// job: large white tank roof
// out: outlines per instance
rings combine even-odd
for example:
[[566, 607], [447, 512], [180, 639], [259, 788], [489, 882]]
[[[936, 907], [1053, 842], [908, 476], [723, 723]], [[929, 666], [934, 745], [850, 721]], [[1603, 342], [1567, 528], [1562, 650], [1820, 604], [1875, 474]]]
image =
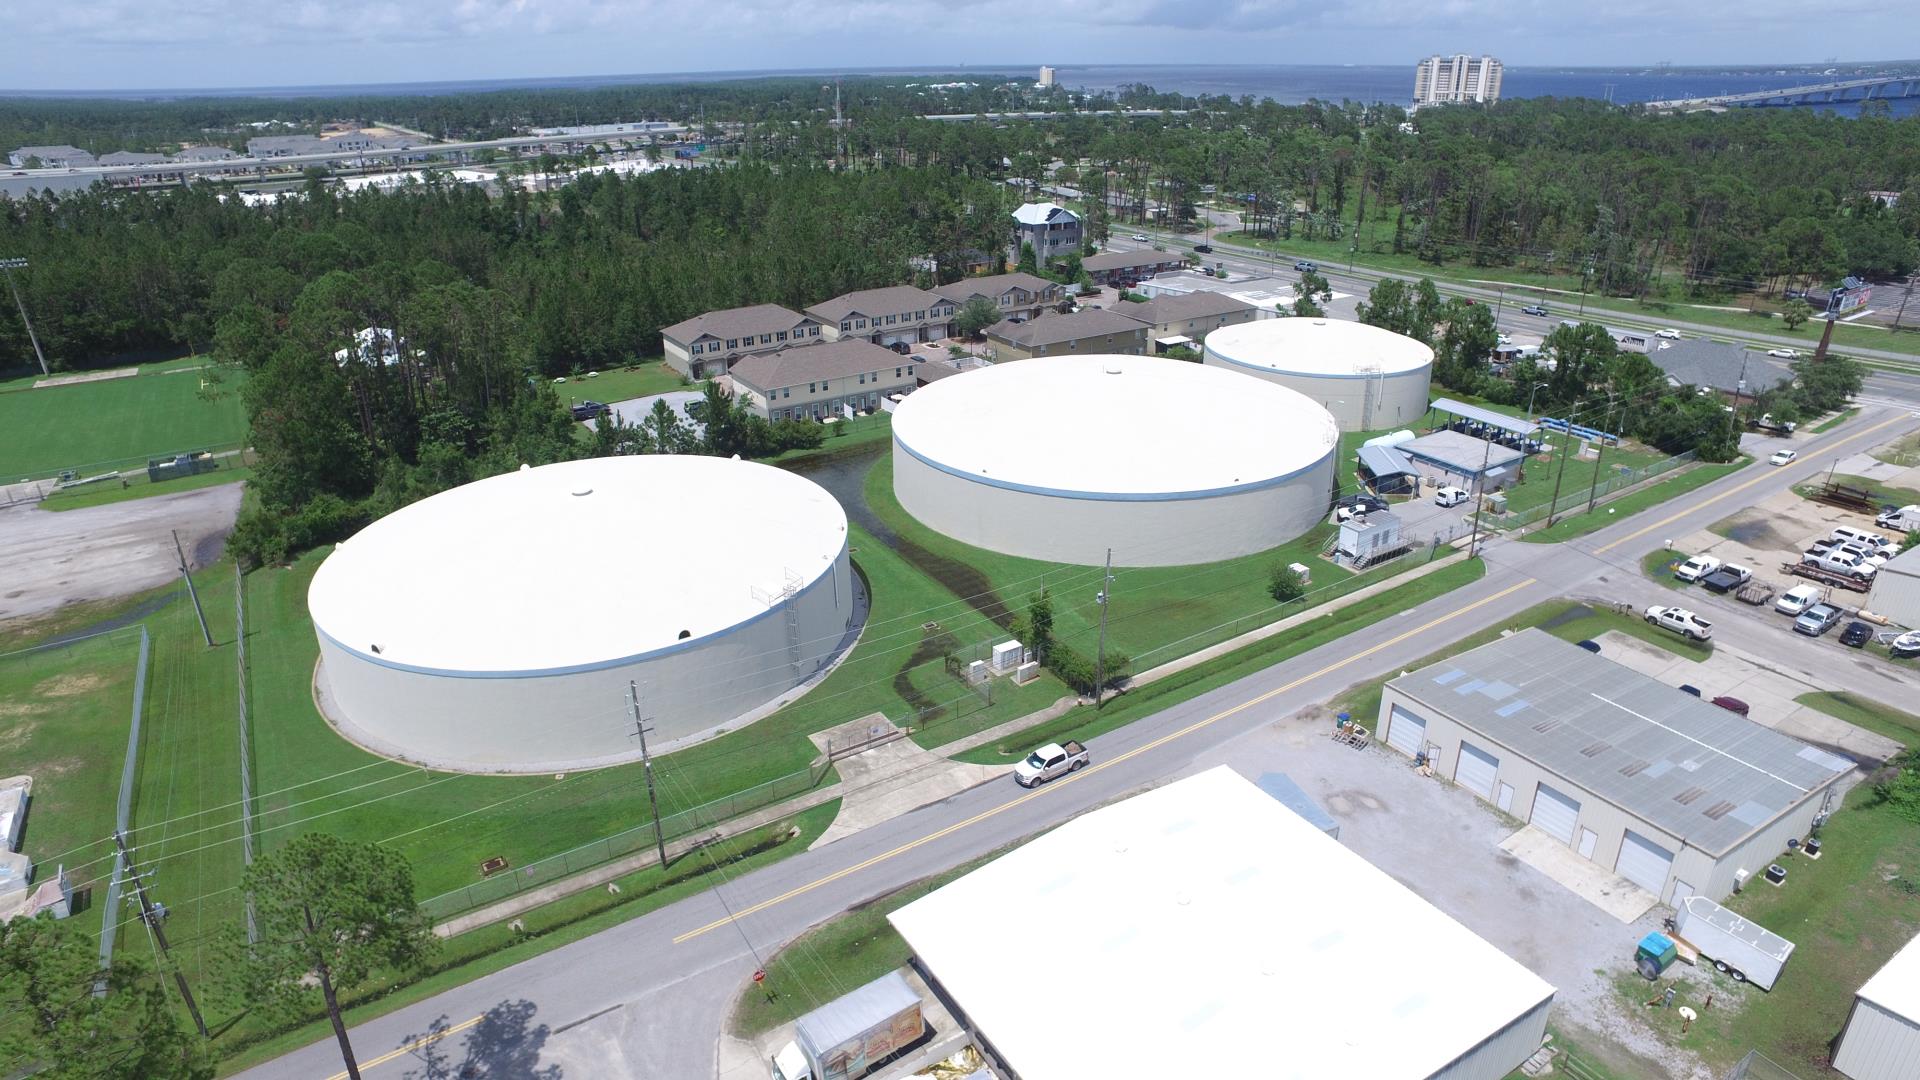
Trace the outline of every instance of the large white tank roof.
[[693, 645], [764, 615], [784, 588], [808, 586], [832, 567], [846, 543], [846, 514], [830, 494], [810, 480], [768, 465], [709, 457], [646, 455], [573, 461], [503, 474], [441, 493], [382, 518], [337, 547], [315, 574], [307, 599], [317, 630], [371, 663], [410, 670], [463, 675], [535, 675], [590, 670]]
[[892, 430], [897, 445], [933, 468], [981, 483], [1044, 495], [1125, 501], [1205, 497], [1269, 485], [1309, 469], [1327, 457], [1339, 438], [1332, 418], [1324, 408], [1296, 391], [1220, 368], [1157, 357], [1092, 355], [1013, 361], [943, 379], [910, 395], [895, 413]]
[[1430, 367], [1434, 357], [1433, 350], [1418, 340], [1364, 323], [1336, 319], [1292, 317], [1262, 320], [1219, 328], [1207, 334], [1204, 349], [1219, 360], [1249, 371], [1334, 378], [1400, 374]]

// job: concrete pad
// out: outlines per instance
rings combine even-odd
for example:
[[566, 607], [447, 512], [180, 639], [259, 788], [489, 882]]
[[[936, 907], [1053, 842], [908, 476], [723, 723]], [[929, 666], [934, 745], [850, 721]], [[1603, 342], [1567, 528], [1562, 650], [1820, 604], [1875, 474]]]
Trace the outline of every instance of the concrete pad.
[[1602, 655], [1634, 670], [1674, 686], [1685, 684], [1699, 688], [1706, 699], [1725, 695], [1744, 701], [1750, 706], [1750, 719], [1790, 736], [1862, 762], [1882, 762], [1901, 751], [1900, 743], [1798, 703], [1795, 699], [1808, 693], [1846, 689], [1839, 685], [1815, 681], [1781, 670], [1722, 642], [1705, 662], [1692, 661], [1618, 631], [1609, 631], [1596, 639], [1602, 646]]
[[869, 743], [866, 749], [835, 761], [843, 793], [840, 809], [835, 820], [810, 847], [822, 847], [850, 834], [951, 797], [977, 785], [1011, 773], [1012, 765], [987, 766], [959, 763], [922, 748], [878, 713], [810, 736], [824, 751], [829, 737], [837, 747]]
[[1865, 453], [1859, 453], [1841, 459], [1833, 469], [1837, 473], [1854, 475], [1876, 480], [1889, 481], [1904, 471], [1901, 467], [1884, 462]]
[[1538, 828], [1528, 825], [1510, 835], [1499, 844], [1499, 849], [1520, 860], [1620, 922], [1631, 925], [1659, 902], [1656, 896], [1579, 855], [1574, 850]]

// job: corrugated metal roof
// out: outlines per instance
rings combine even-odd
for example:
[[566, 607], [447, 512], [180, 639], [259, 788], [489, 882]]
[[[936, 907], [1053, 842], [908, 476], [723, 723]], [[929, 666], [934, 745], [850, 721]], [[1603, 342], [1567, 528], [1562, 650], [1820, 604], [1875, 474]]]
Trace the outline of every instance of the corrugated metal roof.
[[1526, 455], [1521, 451], [1451, 430], [1440, 430], [1402, 444], [1396, 449], [1408, 458], [1425, 460], [1442, 467], [1468, 475], [1490, 472], [1522, 462]]
[[1438, 398], [1433, 401], [1431, 407], [1457, 416], [1485, 423], [1523, 435], [1530, 435], [1539, 429], [1537, 423], [1448, 398]]
[[1853, 766], [1851, 762], [1824, 752], [1806, 756], [1803, 743], [1536, 629], [1528, 629], [1391, 681], [1389, 686], [1710, 855], [1721, 854], [1761, 826], [1818, 792]]
[[799, 1018], [795, 1024], [797, 1041], [813, 1050], [817, 1056], [861, 1034], [921, 1001], [900, 971], [896, 970], [845, 995]]
[[1361, 446], [1357, 452], [1360, 464], [1376, 477], [1404, 474], [1413, 474], [1416, 470], [1406, 456], [1394, 448], [1386, 446]]

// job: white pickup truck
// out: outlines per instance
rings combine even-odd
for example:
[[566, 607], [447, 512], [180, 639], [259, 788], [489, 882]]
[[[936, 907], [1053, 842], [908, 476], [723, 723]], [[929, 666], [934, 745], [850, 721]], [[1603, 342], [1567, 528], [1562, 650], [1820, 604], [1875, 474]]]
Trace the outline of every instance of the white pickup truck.
[[1049, 743], [1039, 748], [1014, 767], [1014, 777], [1021, 786], [1030, 788], [1083, 768], [1090, 763], [1090, 754], [1082, 744], [1070, 740], [1063, 744]]
[[1655, 605], [1646, 609], [1645, 618], [1648, 623], [1664, 628], [1694, 640], [1703, 641], [1710, 639], [1712, 624], [1690, 610], [1675, 607]]
[[1682, 562], [1673, 572], [1675, 578], [1684, 582], [1695, 582], [1717, 571], [1722, 565], [1721, 559], [1706, 555], [1696, 555]]
[[1802, 562], [1829, 572], [1847, 576], [1860, 580], [1867, 580], [1875, 575], [1877, 568], [1859, 554], [1848, 552], [1838, 547], [1816, 548], [1808, 551], [1803, 557]]

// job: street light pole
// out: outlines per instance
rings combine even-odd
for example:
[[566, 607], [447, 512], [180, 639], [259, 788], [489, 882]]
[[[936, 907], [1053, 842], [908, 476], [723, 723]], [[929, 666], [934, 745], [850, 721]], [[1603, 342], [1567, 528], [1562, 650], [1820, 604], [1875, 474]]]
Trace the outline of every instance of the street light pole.
[[1534, 397], [1538, 389], [1543, 388], [1551, 384], [1544, 382], [1533, 385], [1530, 391], [1527, 412], [1529, 419], [1534, 417], [1533, 409]]
[[1574, 439], [1572, 429], [1572, 419], [1580, 410], [1580, 402], [1576, 402], [1574, 408], [1568, 412], [1564, 432], [1565, 438], [1562, 449], [1545, 528], [1551, 528], [1557, 518], [1557, 502], [1568, 458], [1572, 455], [1572, 446]]
[[40, 367], [44, 376], [50, 376], [50, 371], [38, 341], [12, 272], [17, 269], [25, 269], [28, 264], [25, 258], [0, 258], [0, 271], [4, 271]]
[[1096, 665], [1096, 676], [1094, 688], [1096, 711], [1103, 706], [1104, 696], [1104, 651], [1106, 638], [1107, 616], [1110, 598], [1110, 588], [1114, 579], [1111, 573], [1111, 550], [1109, 547], [1106, 556], [1102, 588], [1096, 599], [1100, 609], [1099, 630]]

